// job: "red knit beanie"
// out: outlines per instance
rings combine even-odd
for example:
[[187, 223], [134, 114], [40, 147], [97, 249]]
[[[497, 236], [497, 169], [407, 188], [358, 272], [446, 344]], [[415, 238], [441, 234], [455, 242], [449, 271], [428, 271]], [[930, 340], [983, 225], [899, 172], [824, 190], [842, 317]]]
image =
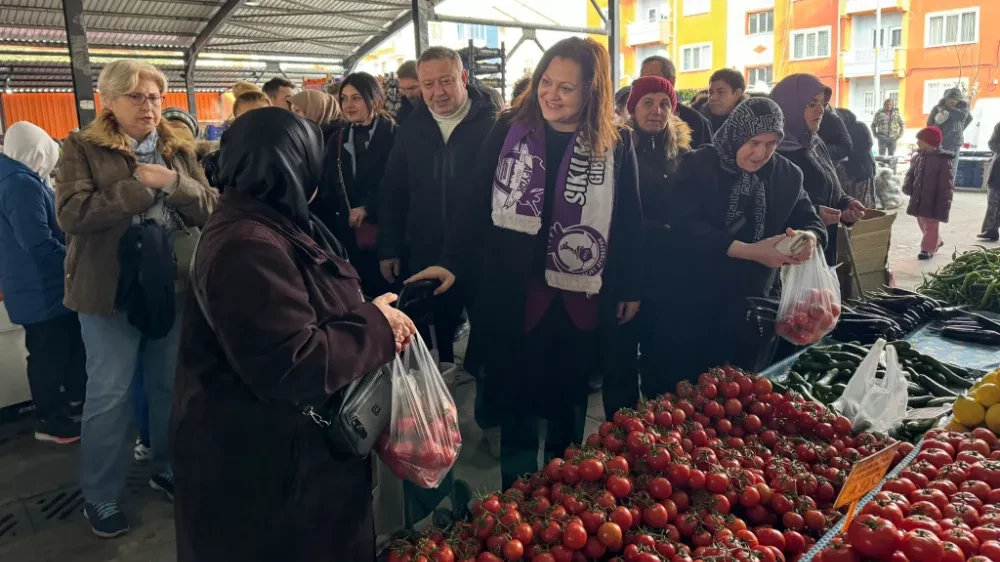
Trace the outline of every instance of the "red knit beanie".
[[930, 145], [935, 147], [939, 147], [943, 140], [943, 134], [940, 128], [936, 126], [930, 126], [920, 130], [917, 134], [917, 139], [921, 140]]
[[673, 86], [667, 79], [657, 76], [647, 76], [636, 79], [632, 84], [631, 91], [626, 106], [629, 114], [634, 115], [634, 111], [641, 98], [648, 94], [657, 93], [663, 93], [667, 94], [671, 102], [671, 108], [674, 113], [677, 107], [677, 96]]

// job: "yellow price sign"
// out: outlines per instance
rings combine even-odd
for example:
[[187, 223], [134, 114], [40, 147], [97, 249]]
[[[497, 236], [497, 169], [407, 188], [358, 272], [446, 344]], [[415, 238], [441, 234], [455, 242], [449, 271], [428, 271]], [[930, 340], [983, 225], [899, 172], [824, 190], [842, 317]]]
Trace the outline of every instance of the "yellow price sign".
[[891, 465], [897, 449], [901, 443], [896, 443], [857, 462], [852, 469], [845, 482], [834, 504], [834, 508], [838, 509], [846, 505], [851, 505], [843, 525], [845, 530], [853, 517], [858, 502], [878, 485], [886, 475]]

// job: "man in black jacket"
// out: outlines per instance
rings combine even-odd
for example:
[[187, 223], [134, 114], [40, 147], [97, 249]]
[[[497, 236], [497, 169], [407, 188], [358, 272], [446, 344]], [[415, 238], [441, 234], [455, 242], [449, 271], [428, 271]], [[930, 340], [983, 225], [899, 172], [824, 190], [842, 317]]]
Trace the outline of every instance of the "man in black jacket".
[[[712, 130], [709, 120], [699, 112], [684, 104], [677, 104], [676, 115], [689, 126], [692, 132], [691, 147], [696, 148], [705, 144], [712, 144]], [[641, 65], [640, 76], [661, 76], [670, 82], [672, 86], [676, 86], [676, 69], [674, 63], [668, 58], [661, 56], [652, 56], [645, 59]]]
[[[431, 47], [422, 54], [417, 65], [423, 100], [397, 130], [393, 148], [389, 155], [380, 189], [381, 201], [378, 240], [378, 253], [383, 276], [391, 282], [439, 262], [447, 223], [453, 217], [456, 199], [466, 187], [480, 147], [495, 122], [497, 110], [486, 91], [468, 84], [468, 75], [457, 52], [444, 47]], [[458, 325], [463, 303], [459, 292], [450, 291], [435, 300], [435, 329], [441, 362], [453, 362], [452, 335]]]
[[416, 107], [422, 104], [422, 95], [417, 73], [417, 62], [413, 60], [408, 60], [403, 63], [396, 72], [396, 76], [402, 98], [400, 101], [400, 107], [396, 115], [396, 120], [397, 124], [401, 124], [405, 119], [411, 115]]

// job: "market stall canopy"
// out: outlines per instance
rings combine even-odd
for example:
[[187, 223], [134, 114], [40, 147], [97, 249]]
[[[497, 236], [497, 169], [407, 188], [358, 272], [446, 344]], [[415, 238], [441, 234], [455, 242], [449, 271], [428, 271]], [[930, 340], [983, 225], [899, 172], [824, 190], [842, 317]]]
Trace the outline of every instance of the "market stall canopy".
[[[83, 21], [90, 50], [90, 63], [95, 79], [105, 63], [118, 58], [139, 56], [162, 69], [170, 82], [182, 88], [186, 57], [196, 52], [195, 89], [227, 89], [238, 80], [254, 80], [281, 74], [295, 81], [342, 72], [356, 59], [411, 21], [410, 0], [83, 0]], [[62, 0], [3, 0], [0, 4], [0, 91], [29, 89], [55, 91], [72, 89], [70, 58], [66, 46], [66, 32]], [[428, 5], [436, 5], [440, 0], [429, 0]]]

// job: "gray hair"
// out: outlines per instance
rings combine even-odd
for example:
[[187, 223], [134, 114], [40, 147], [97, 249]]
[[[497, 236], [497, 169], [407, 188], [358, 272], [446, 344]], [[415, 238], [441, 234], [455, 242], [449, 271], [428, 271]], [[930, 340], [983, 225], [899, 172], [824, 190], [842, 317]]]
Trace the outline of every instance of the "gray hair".
[[114, 61], [105, 66], [98, 77], [98, 90], [102, 103], [106, 105], [115, 99], [133, 93], [142, 80], [150, 80], [156, 83], [161, 95], [167, 92], [167, 79], [159, 69], [144, 61], [128, 59]]

